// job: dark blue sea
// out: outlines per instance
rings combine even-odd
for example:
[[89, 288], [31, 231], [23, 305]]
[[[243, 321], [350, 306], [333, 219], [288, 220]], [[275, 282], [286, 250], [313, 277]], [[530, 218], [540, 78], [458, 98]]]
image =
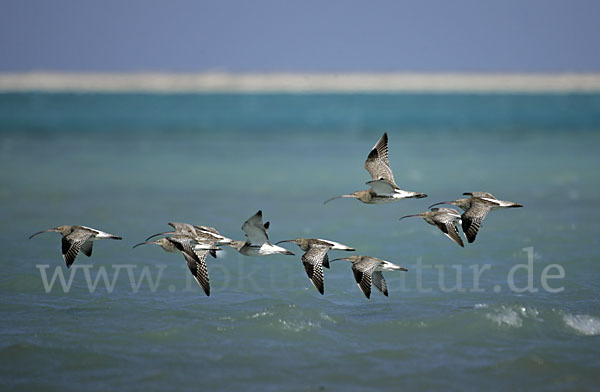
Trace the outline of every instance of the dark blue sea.
[[[37, 93], [0, 93], [0, 265], [0, 385], [2, 390], [91, 391], [125, 390], [328, 391], [428, 390], [591, 390], [599, 387], [600, 354], [600, 94], [151, 94]], [[131, 247], [150, 235], [169, 229], [167, 222], [178, 221], [217, 227], [225, 236], [243, 240], [242, 222], [261, 209], [273, 242], [300, 237], [325, 238], [352, 246], [360, 254], [381, 258], [408, 268], [408, 272], [385, 271], [390, 297], [374, 291], [368, 300], [356, 286], [349, 262], [337, 261], [325, 273], [325, 295], [319, 295], [306, 276], [297, 246], [288, 244], [295, 256], [246, 257], [227, 247], [208, 263], [212, 292], [207, 298], [193, 280], [181, 255], [166, 253], [156, 246]], [[420, 218], [397, 220], [402, 216], [425, 211], [431, 203], [455, 199], [470, 191], [488, 191], [501, 199], [521, 203], [525, 208], [492, 211], [484, 221], [476, 241], [462, 249]], [[386, 205], [367, 205], [348, 198], [322, 204], [328, 198], [366, 188], [369, 176], [363, 166], [368, 152], [386, 130], [389, 136], [390, 165], [401, 188], [428, 194], [426, 199], [409, 199]], [[96, 241], [91, 259], [81, 254], [69, 270], [61, 257], [60, 234], [46, 233], [28, 240], [29, 234], [60, 225], [86, 225], [124, 237], [122, 241]], [[330, 258], [346, 256], [344, 252], [330, 251]]]

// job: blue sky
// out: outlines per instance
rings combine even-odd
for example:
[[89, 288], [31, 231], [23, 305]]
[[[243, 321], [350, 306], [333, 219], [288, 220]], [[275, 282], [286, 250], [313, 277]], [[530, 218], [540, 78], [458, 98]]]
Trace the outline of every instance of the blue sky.
[[254, 71], [333, 72], [438, 71], [530, 72], [600, 71], [600, 1], [568, 0], [475, 0], [371, 1], [311, 0], [293, 1], [261, 0], [249, 1], [217, 0], [204, 1], [84, 0], [0, 0], [0, 71], [54, 70], [59, 71], [160, 71], [193, 72], [211, 70], [242, 72]]

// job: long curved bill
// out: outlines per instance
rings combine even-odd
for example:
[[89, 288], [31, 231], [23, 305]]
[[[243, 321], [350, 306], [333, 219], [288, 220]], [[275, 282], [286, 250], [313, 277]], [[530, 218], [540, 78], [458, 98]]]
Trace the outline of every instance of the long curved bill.
[[341, 198], [352, 198], [355, 196], [351, 195], [341, 195], [339, 196], [333, 197], [325, 201], [323, 204], [325, 204], [333, 200]]
[[348, 258], [346, 257], [341, 257], [343, 258], [338, 258], [330, 260], [329, 261], [330, 263], [334, 261], [341, 260], [348, 260]]
[[47, 232], [58, 232], [58, 230], [54, 228], [53, 229], [49, 229], [37, 232], [31, 235], [29, 238], [30, 239], [37, 235]]
[[288, 242], [293, 242], [296, 240], [281, 240], [283, 241], [276, 242], [275, 246], [276, 245], [277, 245], [281, 243]]
[[428, 207], [429, 209], [435, 206], [444, 204], [455, 205], [455, 202], [453, 201], [445, 201], [441, 202], [435, 203], [431, 205]]
[[146, 241], [139, 243], [133, 246], [132, 248], [135, 248], [142, 245], [149, 244], [154, 244], [157, 242], [151, 241]]
[[419, 217], [422, 215], [418, 214], [412, 214], [414, 215], [409, 215], [401, 217], [398, 219], [400, 220], [411, 217]]
[[152, 238], [162, 235], [168, 235], [177, 234], [173, 231], [169, 231], [171, 232], [164, 232], [155, 234], [148, 237], [145, 241], [149, 241]]

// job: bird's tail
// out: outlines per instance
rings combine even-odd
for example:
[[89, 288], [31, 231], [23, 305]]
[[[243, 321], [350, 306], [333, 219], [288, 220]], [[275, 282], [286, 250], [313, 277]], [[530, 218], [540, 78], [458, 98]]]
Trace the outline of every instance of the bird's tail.
[[407, 198], [423, 198], [427, 197], [427, 194], [422, 193], [414, 192], [415, 193]]

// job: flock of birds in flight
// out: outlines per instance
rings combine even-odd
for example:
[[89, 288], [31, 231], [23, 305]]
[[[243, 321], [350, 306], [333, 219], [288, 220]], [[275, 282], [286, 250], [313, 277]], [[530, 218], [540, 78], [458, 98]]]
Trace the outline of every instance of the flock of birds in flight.
[[[372, 285], [388, 297], [387, 286], [382, 271], [392, 270], [407, 271], [406, 269], [388, 261], [369, 256], [353, 255], [330, 260], [327, 253], [331, 250], [356, 251], [352, 247], [328, 240], [311, 238], [299, 238], [270, 243], [267, 232], [270, 222], [263, 223], [262, 212], [260, 210], [242, 224], [242, 229], [247, 237], [246, 241], [235, 241], [220, 234], [218, 230], [212, 227], [173, 222], [169, 223], [173, 230], [153, 235], [133, 247], [148, 244], [157, 244], [166, 252], [182, 253], [187, 263], [189, 270], [206, 295], [210, 296], [210, 284], [206, 261], [207, 255], [215, 256], [219, 246], [229, 246], [246, 256], [265, 256], [277, 254], [294, 255], [294, 253], [280, 246], [280, 243], [293, 242], [304, 252], [301, 259], [308, 277], [320, 294], [324, 294], [324, 280], [323, 267], [330, 268], [330, 262], [337, 260], [346, 260], [352, 262], [352, 269], [356, 282], [366, 297], [370, 298]], [[500, 200], [486, 192], [470, 192], [462, 194], [470, 197], [436, 203], [430, 206], [428, 211], [400, 218], [421, 217], [429, 224], [436, 226], [449, 238], [459, 246], [465, 247], [457, 226], [461, 224], [463, 232], [469, 243], [474, 242], [482, 222], [489, 211], [502, 208], [514, 208], [523, 206], [512, 202]], [[355, 198], [364, 203], [371, 204], [385, 204], [408, 198], [425, 198], [426, 194], [401, 190], [395, 182], [388, 158], [388, 136], [385, 132], [371, 150], [365, 162], [365, 168], [370, 174], [373, 180], [366, 182], [370, 189], [333, 197], [324, 203], [340, 198]], [[30, 238], [45, 232], [59, 232], [62, 236], [62, 255], [67, 267], [71, 266], [80, 251], [88, 257], [92, 254], [93, 241], [100, 239], [110, 239], [121, 240], [121, 237], [85, 226], [60, 226], [35, 233]], [[463, 214], [452, 208], [438, 208], [433, 206], [447, 204], [457, 206], [463, 210]]]

